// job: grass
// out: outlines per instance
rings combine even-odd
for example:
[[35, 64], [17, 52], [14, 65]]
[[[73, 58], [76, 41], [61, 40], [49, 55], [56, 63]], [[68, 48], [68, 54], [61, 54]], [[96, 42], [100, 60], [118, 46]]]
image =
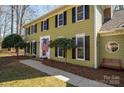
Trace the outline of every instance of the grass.
[[0, 57], [10, 56], [12, 55], [5, 53], [1, 53], [0, 51]]
[[5, 58], [0, 58], [0, 87], [70, 87], [74, 85], [72, 85], [67, 83], [52, 76], [50, 76], [46, 74], [36, 70], [28, 66], [24, 65], [18, 62], [20, 61], [11, 57], [3, 57]]

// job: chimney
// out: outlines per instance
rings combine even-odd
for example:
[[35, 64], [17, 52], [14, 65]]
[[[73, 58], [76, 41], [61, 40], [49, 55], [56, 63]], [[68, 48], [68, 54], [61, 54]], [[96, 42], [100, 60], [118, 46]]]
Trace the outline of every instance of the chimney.
[[111, 7], [104, 9], [104, 13], [103, 11], [104, 15], [104, 23], [105, 23], [111, 19]]

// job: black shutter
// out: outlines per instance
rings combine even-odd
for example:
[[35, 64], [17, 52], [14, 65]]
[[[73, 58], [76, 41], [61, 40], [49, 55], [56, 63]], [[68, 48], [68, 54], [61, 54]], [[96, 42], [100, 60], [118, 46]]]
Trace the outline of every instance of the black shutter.
[[49, 19], [47, 19], [47, 31], [49, 28]]
[[[75, 59], [76, 57], [76, 48], [72, 48], [72, 59]], [[73, 36], [72, 41], [73, 39], [76, 44], [76, 38], [74, 37]]]
[[33, 24], [31, 27], [31, 34], [33, 34]]
[[37, 42], [35, 42], [34, 46], [35, 44], [35, 54], [37, 54]]
[[30, 35], [30, 28], [29, 26], [27, 31], [29, 32], [26, 34]]
[[85, 5], [85, 19], [89, 19], [90, 13], [90, 6], [89, 5]]
[[34, 26], [32, 24], [32, 35], [34, 31]]
[[58, 27], [58, 15], [56, 15], [55, 18], [55, 27]]
[[76, 8], [74, 6], [72, 9], [72, 23], [75, 23], [76, 21]]
[[31, 55], [32, 53], [32, 41], [30, 44], [31, 49], [30, 47], [31, 51]]
[[33, 33], [35, 33], [35, 25], [33, 25]]
[[57, 47], [55, 47], [55, 57], [57, 57]]
[[35, 24], [35, 33], [37, 33], [37, 24]]
[[41, 33], [43, 30], [43, 20], [41, 23]]
[[28, 35], [30, 35], [30, 26], [28, 29]]
[[65, 59], [66, 55], [66, 49], [64, 49], [64, 56], [63, 56]]
[[25, 32], [25, 36], [27, 36], [27, 33], [28, 29], [26, 27]]
[[90, 60], [90, 37], [89, 36], [85, 36], [85, 60]]
[[68, 24], [67, 23], [67, 12], [65, 10], [64, 15], [64, 25]]
[[28, 43], [27, 47], [28, 49], [27, 50], [28, 52], [26, 53], [30, 53], [30, 43]]

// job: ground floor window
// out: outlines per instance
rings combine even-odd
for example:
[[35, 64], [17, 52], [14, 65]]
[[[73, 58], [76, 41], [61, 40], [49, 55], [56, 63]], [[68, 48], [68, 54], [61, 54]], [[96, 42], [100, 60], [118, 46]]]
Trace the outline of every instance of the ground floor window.
[[32, 52], [35, 56], [36, 55], [37, 47], [37, 43], [36, 42], [32, 42]]
[[57, 53], [58, 57], [62, 57], [63, 59], [64, 55], [64, 48], [59, 48], [58, 46], [57, 51]]
[[30, 43], [27, 43], [26, 52], [26, 53], [30, 53]]
[[79, 59], [85, 59], [85, 36], [83, 35], [76, 35], [76, 46], [77, 44], [76, 53], [76, 58]]

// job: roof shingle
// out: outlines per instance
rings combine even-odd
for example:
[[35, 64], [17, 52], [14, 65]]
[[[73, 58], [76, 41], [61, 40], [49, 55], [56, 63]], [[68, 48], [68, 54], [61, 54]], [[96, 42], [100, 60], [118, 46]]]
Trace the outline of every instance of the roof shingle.
[[118, 11], [114, 13], [112, 18], [110, 19], [112, 20], [107, 21], [109, 22], [104, 23], [100, 30], [101, 31], [109, 31], [116, 28], [122, 28], [124, 26], [121, 27], [122, 24], [124, 24], [124, 10], [119, 10], [121, 11]]

